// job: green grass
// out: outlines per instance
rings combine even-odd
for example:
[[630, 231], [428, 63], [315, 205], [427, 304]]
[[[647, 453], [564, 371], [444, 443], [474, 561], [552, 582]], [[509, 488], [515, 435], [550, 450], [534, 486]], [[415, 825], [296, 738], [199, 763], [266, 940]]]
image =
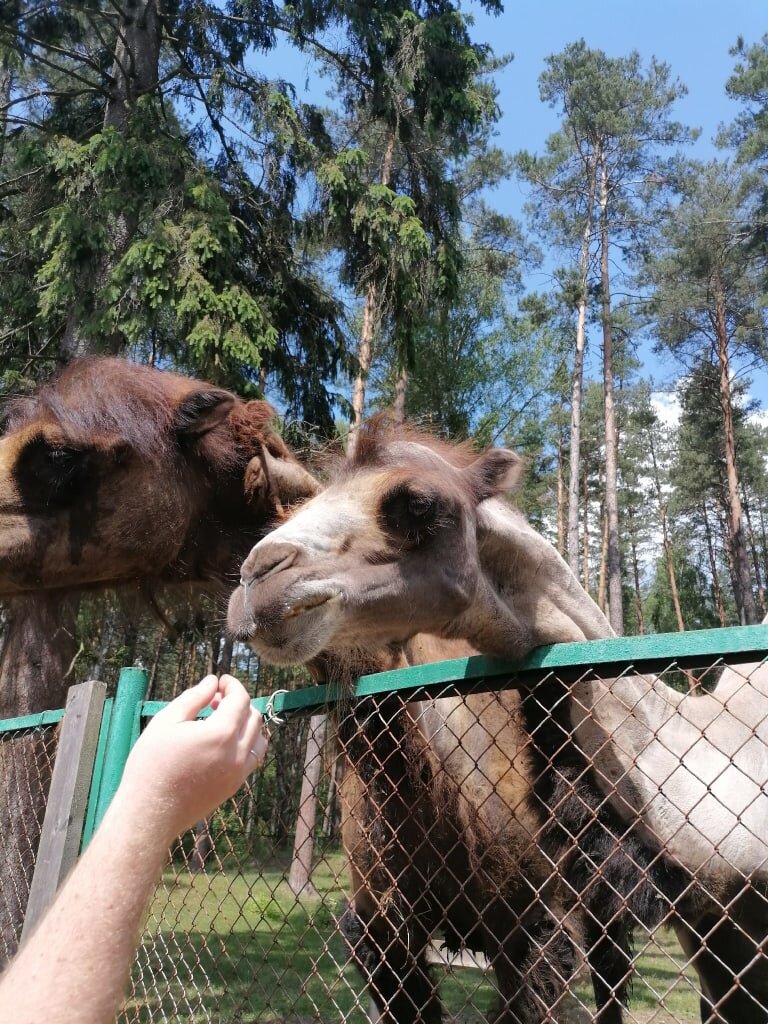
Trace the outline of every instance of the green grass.
[[[312, 877], [318, 896], [298, 901], [285, 882], [286, 865], [273, 862], [256, 869], [191, 876], [185, 871], [167, 871], [154, 900], [145, 937], [132, 975], [132, 994], [123, 1021], [142, 1023], [174, 1020], [223, 1024], [338, 1022], [365, 1024], [368, 998], [354, 968], [348, 965], [336, 924], [345, 892], [344, 856], [334, 852], [319, 862]], [[680, 978], [682, 955], [672, 935], [665, 932], [641, 942], [638, 935], [637, 971], [629, 1020], [657, 1024], [698, 1020], [698, 1002], [690, 970]], [[479, 1024], [488, 1019], [496, 994], [492, 973], [471, 969], [434, 968], [448, 1018], [463, 1024]], [[593, 1012], [592, 993], [585, 971], [567, 998], [568, 1012], [557, 1015], [574, 1023], [590, 1020]]]
[[[699, 998], [695, 970], [686, 966], [686, 959], [672, 931], [664, 928], [651, 935], [638, 929], [635, 935], [636, 958], [630, 1008], [625, 1016], [627, 1021], [636, 1021], [640, 1024], [668, 1024], [700, 1021]], [[578, 1008], [589, 1008], [589, 1016], [574, 1015], [574, 1020], [591, 1020], [594, 1005], [591, 987], [586, 971], [583, 971], [575, 988]]]

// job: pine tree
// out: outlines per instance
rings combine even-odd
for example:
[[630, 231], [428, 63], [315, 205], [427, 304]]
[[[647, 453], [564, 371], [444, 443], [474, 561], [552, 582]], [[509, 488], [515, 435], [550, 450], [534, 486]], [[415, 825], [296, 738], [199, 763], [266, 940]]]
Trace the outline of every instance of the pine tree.
[[595, 226], [599, 229], [599, 291], [603, 348], [605, 459], [605, 508], [607, 539], [607, 579], [610, 621], [617, 633], [623, 633], [623, 607], [618, 498], [618, 441], [615, 404], [614, 315], [611, 299], [610, 245], [633, 238], [647, 197], [643, 187], [661, 185], [665, 180], [660, 148], [686, 141], [691, 134], [671, 117], [671, 106], [686, 90], [671, 77], [670, 68], [654, 59], [643, 69], [638, 53], [614, 60], [599, 50], [591, 50], [582, 39], [547, 60], [547, 69], [540, 78], [541, 99], [561, 112], [564, 128], [548, 142], [548, 154], [541, 162], [525, 156], [520, 163], [527, 178], [537, 183], [537, 195], [549, 195], [548, 208], [555, 207], [554, 227], [566, 245], [578, 241], [579, 250], [576, 288], [577, 326], [572, 409], [572, 460], [569, 511], [569, 560], [575, 564], [577, 474], [584, 338], [591, 239]]
[[[311, 43], [325, 60], [337, 84], [344, 115], [336, 130], [340, 144], [318, 170], [327, 199], [328, 216], [341, 254], [342, 281], [363, 299], [358, 351], [359, 368], [353, 388], [353, 438], [364, 412], [367, 379], [379, 339], [387, 337], [398, 369], [397, 397], [402, 415], [407, 373], [414, 368], [416, 335], [435, 308], [447, 310], [458, 293], [458, 272], [461, 261], [461, 199], [458, 182], [461, 167], [475, 144], [483, 145], [497, 114], [494, 91], [484, 78], [494, 66], [488, 48], [471, 42], [468, 19], [450, 3], [418, 4], [392, 0], [372, 7], [339, 4], [339, 13], [348, 26], [348, 45], [341, 53], [321, 45], [314, 36]], [[497, 3], [486, 3], [487, 9], [498, 11]]]
[[740, 619], [746, 624], [757, 620], [747, 548], [746, 527], [742, 504], [734, 409], [733, 360], [745, 356], [765, 358], [767, 337], [759, 280], [744, 252], [753, 195], [751, 177], [727, 163], [690, 164], [682, 164], [678, 173], [682, 199], [669, 209], [647, 253], [642, 273], [653, 290], [649, 307], [661, 345], [690, 360], [707, 351], [706, 362], [717, 369], [718, 388], [711, 398], [721, 417], [727, 493], [727, 526]]
[[11, 256], [0, 286], [2, 304], [0, 344], [11, 371], [4, 386], [16, 388], [38, 363], [92, 351], [131, 351], [145, 358], [171, 360], [217, 382], [253, 391], [272, 372], [295, 411], [333, 429], [331, 380], [346, 360], [339, 305], [321, 281], [318, 264], [307, 259], [299, 191], [327, 138], [317, 111], [296, 105], [286, 83], [270, 83], [246, 62], [250, 49], [273, 46], [275, 32], [264, 11], [243, 12], [236, 25], [219, 5], [182, 2], [160, 12], [155, 0], [127, 0], [118, 4], [58, 4], [42, 16], [29, 4], [17, 4], [14, 17], [0, 24], [0, 55], [12, 54], [24, 70], [14, 80], [7, 122], [13, 139], [2, 164], [6, 215], [0, 226], [0, 247]]

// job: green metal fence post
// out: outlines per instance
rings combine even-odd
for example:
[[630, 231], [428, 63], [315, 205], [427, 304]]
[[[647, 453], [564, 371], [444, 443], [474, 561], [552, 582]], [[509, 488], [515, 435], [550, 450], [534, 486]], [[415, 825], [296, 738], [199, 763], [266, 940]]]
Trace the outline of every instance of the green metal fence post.
[[142, 668], [130, 667], [121, 669], [114, 701], [112, 705], [100, 784], [98, 794], [94, 794], [96, 801], [96, 808], [93, 820], [93, 830], [98, 827], [119, 785], [128, 756], [138, 734], [140, 709], [146, 696], [149, 682], [148, 672]]
[[114, 698], [107, 698], [104, 705], [99, 736], [87, 806], [85, 821], [81, 838], [80, 853], [84, 851], [92, 838], [95, 828], [98, 797], [102, 780], [112, 709]]

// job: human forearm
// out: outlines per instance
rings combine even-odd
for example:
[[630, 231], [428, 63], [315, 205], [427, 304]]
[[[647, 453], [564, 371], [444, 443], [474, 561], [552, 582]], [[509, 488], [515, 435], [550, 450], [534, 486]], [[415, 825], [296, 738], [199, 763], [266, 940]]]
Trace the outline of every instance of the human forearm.
[[[168, 846], [167, 837], [150, 822], [137, 821], [135, 814], [125, 813], [119, 792], [94, 840], [73, 871], [52, 908], [26, 943], [0, 985], [0, 1021], [13, 1021], [18, 1024], [112, 1024], [123, 996], [145, 911], [166, 859]], [[73, 935], [73, 920], [79, 923]]]
[[[235, 678], [210, 676], [171, 702], [146, 728], [129, 757], [120, 786], [99, 830], [45, 917], [0, 982], [0, 1023], [24, 1024], [111, 1024], [121, 1002], [146, 908], [161, 871], [170, 842], [234, 793], [265, 756], [267, 743], [261, 715], [250, 707], [247, 693]], [[201, 722], [196, 715], [210, 703], [212, 714]]]

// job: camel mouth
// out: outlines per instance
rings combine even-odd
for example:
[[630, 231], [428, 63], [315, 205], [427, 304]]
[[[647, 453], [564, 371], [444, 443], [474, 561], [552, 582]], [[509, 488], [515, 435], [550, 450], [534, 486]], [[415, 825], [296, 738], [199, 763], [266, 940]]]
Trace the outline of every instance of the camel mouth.
[[234, 595], [230, 601], [228, 628], [233, 638], [246, 642], [271, 664], [284, 665], [300, 664], [320, 653], [328, 644], [346, 599], [342, 588], [324, 586], [286, 596], [279, 604], [272, 604], [270, 608], [255, 609]]
[[298, 618], [331, 603], [342, 603], [344, 599], [343, 594], [339, 589], [330, 591], [307, 595], [287, 604], [284, 616], [285, 620]]

